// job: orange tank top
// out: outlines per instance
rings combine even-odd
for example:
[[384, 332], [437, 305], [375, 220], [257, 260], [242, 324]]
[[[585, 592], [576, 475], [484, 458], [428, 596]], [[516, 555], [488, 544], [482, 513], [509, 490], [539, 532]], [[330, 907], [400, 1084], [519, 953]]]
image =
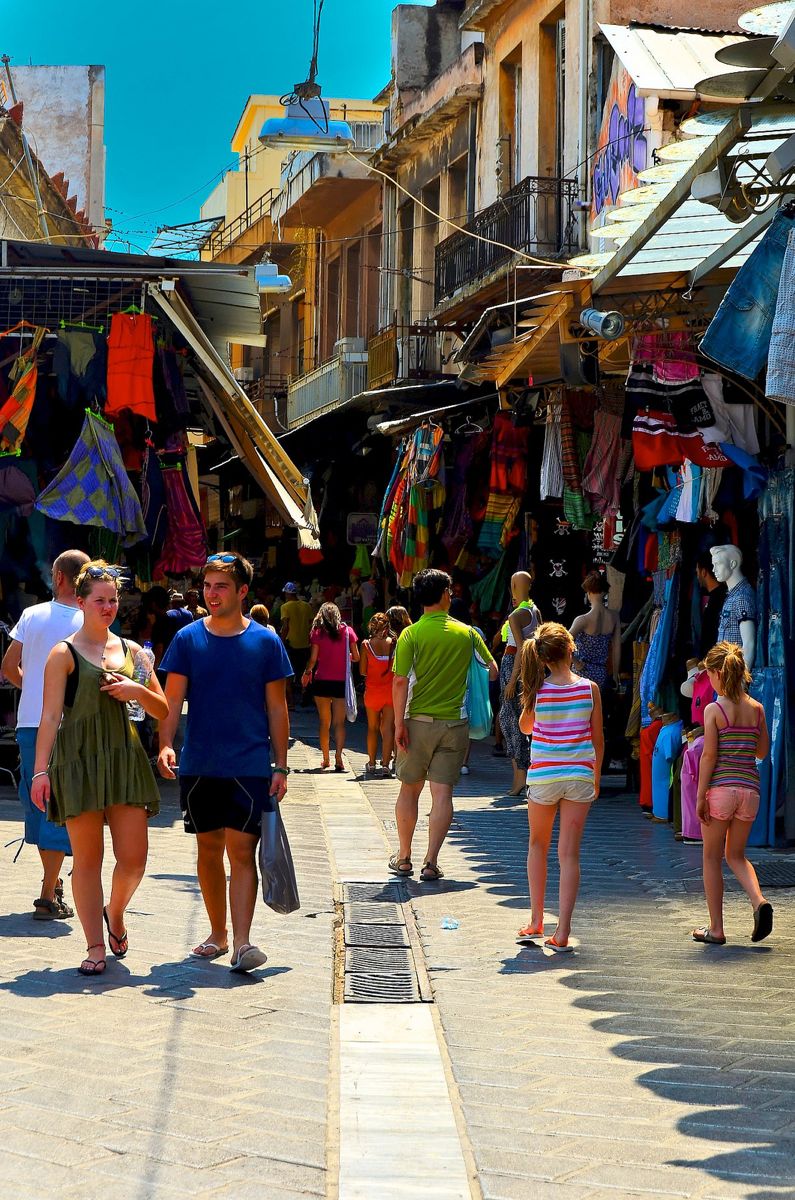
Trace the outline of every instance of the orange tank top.
[[365, 641], [364, 644], [368, 657], [366, 679], [366, 689], [384, 689], [391, 688], [393, 677], [392, 663], [393, 659], [392, 654], [385, 656], [380, 656], [375, 653], [369, 641]]

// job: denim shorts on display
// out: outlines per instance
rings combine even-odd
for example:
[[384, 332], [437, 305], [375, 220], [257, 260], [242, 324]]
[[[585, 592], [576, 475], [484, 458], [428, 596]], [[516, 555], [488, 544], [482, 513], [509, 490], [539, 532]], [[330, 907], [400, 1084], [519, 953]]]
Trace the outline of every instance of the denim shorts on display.
[[759, 244], [742, 266], [729, 288], [699, 347], [701, 353], [747, 379], [755, 380], [767, 363], [784, 256], [787, 248], [789, 232], [795, 228], [795, 219], [779, 211]]
[[595, 799], [593, 781], [579, 780], [573, 780], [567, 783], [554, 783], [538, 784], [528, 783], [527, 790], [527, 798], [530, 802], [546, 805], [553, 805], [562, 800], [568, 800], [580, 803], [591, 803]]
[[747, 788], [724, 786], [709, 788], [706, 795], [711, 817], [717, 820], [726, 821], [736, 819], [753, 823], [759, 810], [760, 796], [758, 792]]
[[795, 357], [792, 350], [795, 337], [795, 231], [790, 231], [782, 267], [778, 296], [771, 334], [765, 390], [768, 398], [795, 405]]

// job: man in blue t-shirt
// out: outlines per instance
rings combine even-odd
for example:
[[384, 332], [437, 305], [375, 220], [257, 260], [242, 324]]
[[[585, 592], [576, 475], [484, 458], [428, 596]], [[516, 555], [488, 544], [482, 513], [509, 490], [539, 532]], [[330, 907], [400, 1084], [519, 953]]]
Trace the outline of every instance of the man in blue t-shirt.
[[289, 721], [286, 700], [286, 680], [293, 674], [289, 660], [277, 633], [244, 617], [242, 607], [254, 575], [250, 562], [235, 554], [216, 554], [209, 557], [204, 572], [204, 600], [209, 614], [177, 632], [160, 665], [167, 675], [168, 718], [161, 723], [159, 767], [164, 778], [175, 779], [176, 756], [172, 744], [185, 699], [188, 703], [186, 734], [180, 762], [180, 798], [185, 830], [196, 835], [198, 848], [198, 877], [211, 928], [209, 937], [192, 951], [193, 956], [212, 959], [228, 953], [225, 851], [230, 863], [229, 904], [232, 919], [233, 947], [231, 970], [245, 973], [265, 963], [266, 955], [249, 940], [258, 886], [256, 852], [262, 813], [281, 801], [286, 792]]

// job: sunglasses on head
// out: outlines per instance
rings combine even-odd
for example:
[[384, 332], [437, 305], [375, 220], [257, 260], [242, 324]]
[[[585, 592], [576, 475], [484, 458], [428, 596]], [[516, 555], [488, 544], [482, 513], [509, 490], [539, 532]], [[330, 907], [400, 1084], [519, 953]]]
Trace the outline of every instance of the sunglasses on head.
[[92, 579], [98, 579], [107, 578], [117, 580], [121, 575], [121, 571], [113, 567], [104, 567], [90, 566], [85, 569], [85, 574]]
[[208, 557], [206, 565], [209, 565], [220, 562], [228, 565], [240, 562], [238, 556], [234, 554], [214, 554]]

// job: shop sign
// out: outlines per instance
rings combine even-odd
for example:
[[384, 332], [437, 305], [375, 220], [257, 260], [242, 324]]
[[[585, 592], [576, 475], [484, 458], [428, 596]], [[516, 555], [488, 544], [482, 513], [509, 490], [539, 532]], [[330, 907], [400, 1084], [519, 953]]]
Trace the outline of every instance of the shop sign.
[[378, 515], [374, 513], [352, 513], [348, 516], [347, 525], [347, 543], [354, 546], [361, 545], [372, 547], [376, 545], [378, 530]]

